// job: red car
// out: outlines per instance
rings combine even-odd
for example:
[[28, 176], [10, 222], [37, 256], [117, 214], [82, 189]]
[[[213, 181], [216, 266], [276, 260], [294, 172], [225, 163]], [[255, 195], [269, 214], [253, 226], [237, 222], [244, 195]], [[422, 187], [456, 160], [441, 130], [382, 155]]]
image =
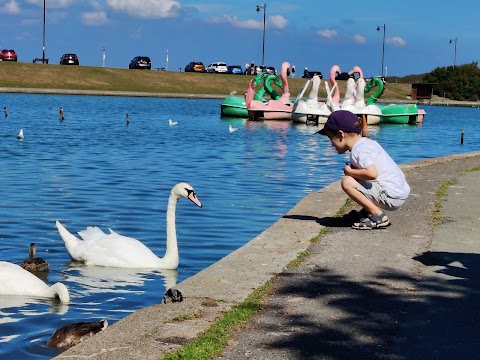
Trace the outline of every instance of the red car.
[[15, 51], [10, 49], [5, 49], [0, 51], [0, 60], [5, 61], [17, 61], [17, 55]]

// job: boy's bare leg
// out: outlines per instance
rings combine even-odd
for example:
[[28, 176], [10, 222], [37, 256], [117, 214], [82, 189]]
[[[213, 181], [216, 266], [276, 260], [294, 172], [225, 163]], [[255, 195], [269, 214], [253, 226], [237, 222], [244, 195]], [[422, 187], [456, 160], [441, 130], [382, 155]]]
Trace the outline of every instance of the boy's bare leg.
[[354, 178], [350, 176], [344, 176], [341, 181], [342, 188], [349, 197], [363, 208], [370, 214], [378, 215], [382, 214], [382, 210], [371, 201], [362, 193], [358, 189], [357, 191], [357, 186], [358, 182]]

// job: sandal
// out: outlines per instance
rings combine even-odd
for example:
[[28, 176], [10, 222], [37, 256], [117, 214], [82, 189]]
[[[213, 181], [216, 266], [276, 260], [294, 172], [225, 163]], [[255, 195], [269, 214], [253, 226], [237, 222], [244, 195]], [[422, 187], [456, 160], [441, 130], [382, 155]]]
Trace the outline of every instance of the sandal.
[[353, 223], [352, 228], [360, 230], [370, 230], [378, 228], [384, 228], [390, 225], [389, 219], [388, 218], [385, 213], [386, 212], [382, 212], [380, 215], [376, 215], [372, 214], [368, 215], [368, 217], [364, 218], [361, 219], [359, 223]]

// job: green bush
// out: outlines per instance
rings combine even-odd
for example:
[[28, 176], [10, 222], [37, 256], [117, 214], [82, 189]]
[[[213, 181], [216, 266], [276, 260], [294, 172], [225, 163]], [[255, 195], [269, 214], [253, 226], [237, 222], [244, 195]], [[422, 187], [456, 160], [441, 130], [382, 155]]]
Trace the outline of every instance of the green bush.
[[467, 64], [456, 66], [440, 67], [425, 75], [423, 81], [429, 83], [434, 83], [433, 93], [441, 97], [445, 97], [453, 100], [466, 101], [478, 101], [480, 97], [480, 70], [478, 67], [478, 62], [472, 62], [471, 64]]

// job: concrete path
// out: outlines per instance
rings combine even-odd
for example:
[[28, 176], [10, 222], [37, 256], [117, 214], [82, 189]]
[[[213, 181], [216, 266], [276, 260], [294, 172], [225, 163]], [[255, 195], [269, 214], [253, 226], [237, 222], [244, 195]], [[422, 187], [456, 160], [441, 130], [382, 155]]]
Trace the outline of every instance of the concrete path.
[[[243, 300], [256, 288], [275, 276], [275, 289], [262, 311], [252, 322], [250, 327], [236, 334], [221, 359], [477, 359], [478, 355], [480, 286], [480, 262], [476, 261], [480, 252], [479, 219], [480, 187], [480, 171], [463, 172], [476, 167], [480, 169], [480, 153], [429, 160], [403, 166], [412, 189], [411, 195], [401, 210], [388, 213], [393, 224], [386, 229], [370, 231], [357, 231], [350, 228], [353, 219], [346, 215], [337, 219], [334, 215], [346, 199], [337, 182], [320, 191], [311, 193], [271, 227], [238, 250], [177, 286], [186, 297], [183, 302], [152, 306], [139, 310], [83, 343], [59, 355], [58, 359], [159, 359], [161, 355], [179, 348], [208, 328], [215, 319]], [[432, 227], [431, 221], [439, 187], [448, 180], [456, 180], [441, 200], [442, 224]], [[311, 253], [303, 263], [290, 271], [285, 266], [301, 252], [308, 249]], [[329, 230], [315, 245], [310, 242], [326, 226]], [[199, 315], [183, 321], [175, 321], [173, 317], [187, 314]]]

